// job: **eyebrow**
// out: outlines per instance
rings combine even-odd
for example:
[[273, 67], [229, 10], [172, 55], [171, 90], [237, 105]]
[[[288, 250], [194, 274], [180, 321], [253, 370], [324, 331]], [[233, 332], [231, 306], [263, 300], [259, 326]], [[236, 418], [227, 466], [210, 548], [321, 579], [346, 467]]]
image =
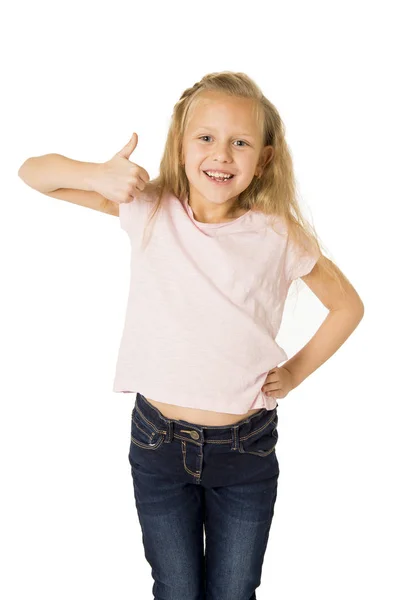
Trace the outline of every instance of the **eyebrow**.
[[[193, 131], [194, 134], [199, 132], [199, 131], [204, 129], [207, 130], [212, 131], [214, 130], [212, 127], [204, 125], [197, 128]], [[254, 138], [256, 137], [249, 133], [237, 133], [236, 136], [241, 136], [250, 137], [256, 139]]]

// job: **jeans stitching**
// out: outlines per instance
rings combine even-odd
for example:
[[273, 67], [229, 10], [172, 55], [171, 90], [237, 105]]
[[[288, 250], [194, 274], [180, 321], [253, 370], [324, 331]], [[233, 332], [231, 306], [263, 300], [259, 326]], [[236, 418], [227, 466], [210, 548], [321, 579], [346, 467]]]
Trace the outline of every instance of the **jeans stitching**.
[[140, 427], [140, 426], [135, 416], [133, 414], [132, 416], [132, 420], [135, 424], [138, 429], [147, 437], [148, 437], [150, 442], [151, 442], [153, 437], [155, 434], [155, 432], [154, 432], [150, 434]]
[[[239, 442], [245, 441], [251, 437], [262, 431], [267, 427], [273, 422], [276, 424], [276, 409], [274, 409], [273, 413], [268, 421], [262, 426], [256, 429], [250, 433], [245, 436], [239, 437]], [[136, 410], [143, 420], [148, 424], [151, 429], [155, 430], [157, 433], [166, 435], [168, 433], [164, 430], [157, 429], [157, 426], [146, 418], [140, 409], [136, 406]], [[192, 439], [189, 439], [183, 436], [179, 436], [175, 431], [173, 436], [181, 440], [188, 441], [200, 446], [203, 442], [198, 442]], [[225, 444], [231, 444], [233, 440], [205, 440], [205, 443], [218, 444], [220, 443]], [[204, 429], [212, 429], [213, 427], [204, 426]], [[195, 424], [193, 424], [193, 429], [195, 428]], [[237, 426], [233, 426], [237, 428]]]
[[159, 439], [155, 444], [145, 444], [137, 440], [131, 435], [131, 439], [132, 443], [133, 443], [141, 448], [151, 450], [156, 450], [163, 443], [164, 439], [162, 435]]
[[190, 470], [187, 466], [186, 463], [186, 440], [183, 440], [181, 443], [183, 455], [183, 465], [185, 470], [190, 474], [196, 477], [197, 477], [200, 475], [200, 471], [195, 472]]

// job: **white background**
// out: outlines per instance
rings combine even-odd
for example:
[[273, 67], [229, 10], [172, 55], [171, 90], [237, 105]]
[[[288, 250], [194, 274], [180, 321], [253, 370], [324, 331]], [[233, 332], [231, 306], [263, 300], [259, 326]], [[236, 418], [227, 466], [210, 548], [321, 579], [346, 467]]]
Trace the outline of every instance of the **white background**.
[[[104, 162], [123, 148], [135, 130], [140, 138], [132, 159], [156, 177], [173, 106], [183, 92], [207, 73], [224, 70], [247, 72], [277, 107], [286, 126], [305, 214], [311, 216], [329, 257], [345, 272], [365, 304], [365, 315], [358, 328], [333, 357], [279, 403], [279, 491], [257, 599], [337, 600], [397, 599], [399, 591], [393, 568], [398, 565], [398, 515], [397, 375], [398, 301], [394, 292], [397, 275], [398, 163], [397, 23], [394, 18], [394, 2], [131, 2], [37, 2], [12, 4], [2, 22], [1, 251], [1, 374], [0, 409], [2, 599], [11, 600], [36, 597], [42, 600], [130, 599], [153, 600], [151, 571], [144, 555], [128, 460], [133, 395], [111, 392], [128, 291], [129, 241], [115, 217], [39, 194], [16, 176], [19, 168], [28, 157], [54, 152], [82, 161]], [[302, 281], [298, 298], [293, 285], [277, 341], [291, 357], [310, 339], [328, 312]]]

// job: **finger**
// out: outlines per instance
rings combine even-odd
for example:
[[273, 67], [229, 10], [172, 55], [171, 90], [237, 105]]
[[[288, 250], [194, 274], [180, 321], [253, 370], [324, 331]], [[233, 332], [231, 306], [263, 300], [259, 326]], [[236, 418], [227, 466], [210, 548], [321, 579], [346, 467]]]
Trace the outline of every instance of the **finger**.
[[266, 392], [267, 393], [271, 393], [279, 391], [282, 388], [279, 388], [275, 386], [271, 387], [270, 384], [266, 384], [266, 385], [262, 387], [262, 391]]
[[148, 180], [144, 179], [141, 177], [140, 178], [142, 182], [143, 182], [145, 187], [148, 185], [149, 181], [149, 178]]
[[142, 185], [143, 185], [143, 190], [146, 187], [149, 181], [149, 177], [148, 180], [145, 178], [140, 174], [139, 176], [139, 180]]
[[271, 378], [268, 377], [264, 384], [264, 388], [265, 387], [272, 385], [277, 385], [280, 383], [279, 377]]
[[143, 191], [146, 186], [146, 182], [139, 176], [137, 175], [133, 184], [134, 188], [139, 191]]
[[129, 198], [131, 198], [127, 201], [129, 202], [135, 199], [144, 189], [146, 185], [142, 180], [138, 178], [136, 182], [133, 185], [129, 194]]
[[272, 398], [278, 398], [280, 397], [280, 393], [279, 390], [275, 390], [273, 391], [264, 392], [266, 396]]
[[139, 177], [146, 183], [148, 183], [150, 180], [150, 176], [147, 171], [143, 168], [140, 168], [139, 173]]
[[136, 147], [138, 142], [138, 137], [137, 133], [134, 132], [128, 143], [120, 150], [117, 154], [127, 159], [129, 159], [130, 155], [132, 154]]

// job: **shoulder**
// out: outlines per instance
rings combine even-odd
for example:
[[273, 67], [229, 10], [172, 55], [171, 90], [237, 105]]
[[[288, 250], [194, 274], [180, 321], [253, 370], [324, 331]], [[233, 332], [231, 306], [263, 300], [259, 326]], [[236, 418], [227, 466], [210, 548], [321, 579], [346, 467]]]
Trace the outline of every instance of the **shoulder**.
[[270, 225], [274, 231], [278, 234], [280, 247], [283, 259], [283, 271], [288, 282], [301, 278], [310, 273], [322, 255], [315, 238], [307, 231], [296, 222], [289, 223], [286, 217], [279, 215], [271, 215], [270, 220]]
[[132, 233], [139, 228], [141, 229], [143, 225], [144, 219], [148, 217], [151, 209], [155, 206], [158, 196], [158, 189], [149, 182], [143, 190], [135, 195], [130, 202], [123, 203], [119, 204], [119, 215], [121, 227], [128, 233]]

